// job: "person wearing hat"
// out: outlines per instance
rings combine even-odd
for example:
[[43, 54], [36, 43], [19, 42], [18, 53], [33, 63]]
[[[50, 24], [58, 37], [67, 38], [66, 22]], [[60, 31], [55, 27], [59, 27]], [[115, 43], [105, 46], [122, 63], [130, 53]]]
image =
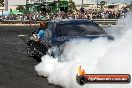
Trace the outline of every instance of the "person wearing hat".
[[45, 33], [46, 35], [45, 31], [47, 28], [47, 23], [45, 22], [40, 22], [40, 26], [36, 31], [32, 32], [33, 36], [33, 39], [30, 40], [33, 40], [38, 41], [43, 39], [44, 37], [45, 39]]
[[40, 40], [44, 38], [45, 36], [45, 31], [47, 27], [47, 24], [44, 22], [40, 22], [40, 28], [36, 31], [37, 33], [36, 34], [37, 36]]

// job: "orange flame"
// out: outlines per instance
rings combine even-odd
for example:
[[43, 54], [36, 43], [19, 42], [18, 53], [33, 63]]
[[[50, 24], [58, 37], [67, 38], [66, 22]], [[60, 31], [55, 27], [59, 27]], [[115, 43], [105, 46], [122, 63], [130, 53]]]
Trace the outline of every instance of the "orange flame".
[[80, 76], [84, 76], [85, 74], [85, 70], [80, 68], [83, 66], [79, 66], [78, 69], [78, 75]]

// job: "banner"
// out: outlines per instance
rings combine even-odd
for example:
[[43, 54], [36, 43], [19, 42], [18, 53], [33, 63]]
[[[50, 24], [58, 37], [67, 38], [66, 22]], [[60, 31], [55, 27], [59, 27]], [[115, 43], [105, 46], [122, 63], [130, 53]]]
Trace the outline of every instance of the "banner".
[[26, 0], [8, 0], [8, 4], [9, 6], [18, 5], [26, 5]]

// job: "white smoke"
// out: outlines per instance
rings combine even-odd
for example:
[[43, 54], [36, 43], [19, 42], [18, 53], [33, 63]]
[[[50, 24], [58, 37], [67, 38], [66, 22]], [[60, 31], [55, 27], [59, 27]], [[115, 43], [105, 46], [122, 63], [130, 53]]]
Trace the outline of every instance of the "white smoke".
[[[78, 85], [76, 81], [77, 67], [81, 65], [84, 70], [86, 70], [86, 73], [90, 74], [93, 73], [100, 73], [104, 74], [108, 73], [108, 74], [112, 73], [116, 74], [120, 73], [121, 74], [132, 74], [132, 68], [131, 70], [132, 64], [132, 36], [132, 15], [130, 12], [129, 14], [125, 19], [119, 20], [117, 27], [118, 26], [117, 28], [112, 27], [107, 30], [112, 30], [108, 32], [112, 34], [116, 37], [114, 41], [110, 41], [105, 38], [99, 38], [91, 41], [86, 39], [82, 39], [72, 40], [65, 45], [68, 45], [68, 48], [65, 49], [64, 55], [65, 56], [61, 57], [62, 62], [59, 62], [59, 59], [55, 58], [53, 58], [48, 55], [42, 57], [42, 62], [35, 66], [35, 69], [40, 76], [44, 76], [48, 78], [49, 83], [56, 84], [54, 85], [59, 85], [66, 88], [131, 88], [132, 84], [87, 84], [83, 86]], [[118, 29], [118, 27], [121, 28], [123, 29]]]

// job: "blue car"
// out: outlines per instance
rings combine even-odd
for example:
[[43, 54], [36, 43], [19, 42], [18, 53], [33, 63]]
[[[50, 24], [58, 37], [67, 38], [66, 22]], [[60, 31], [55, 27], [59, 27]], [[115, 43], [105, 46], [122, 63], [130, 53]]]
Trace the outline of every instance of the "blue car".
[[63, 20], [64, 19], [60, 20], [56, 20], [50, 21], [48, 23], [48, 28], [51, 32], [51, 35], [49, 39], [48, 37], [46, 41], [51, 41], [49, 42], [39, 42], [32, 39], [29, 39], [28, 43], [27, 44], [27, 54], [28, 52], [29, 56], [33, 56], [34, 58], [34, 56], [40, 58], [47, 53], [48, 49], [52, 47], [58, 47], [63, 44], [67, 41], [68, 41], [75, 38], [86, 38], [90, 40], [92, 40], [99, 37], [105, 37], [109, 39], [109, 40], [113, 40], [113, 37], [109, 35], [97, 24], [91, 21], [83, 19], [67, 19]]

